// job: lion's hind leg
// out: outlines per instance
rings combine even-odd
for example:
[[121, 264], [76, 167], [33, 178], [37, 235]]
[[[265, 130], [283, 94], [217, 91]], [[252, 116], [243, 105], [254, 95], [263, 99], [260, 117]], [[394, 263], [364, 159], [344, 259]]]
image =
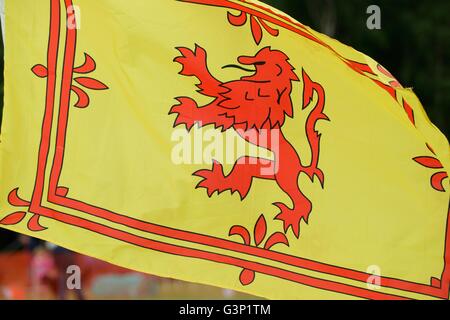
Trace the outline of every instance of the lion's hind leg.
[[312, 209], [312, 202], [301, 192], [297, 183], [298, 175], [290, 175], [292, 176], [277, 177], [277, 183], [289, 197], [292, 201], [292, 209], [283, 203], [277, 202], [273, 204], [280, 210], [279, 214], [274, 219], [282, 221], [285, 233], [291, 228], [295, 236], [298, 238], [300, 234], [300, 225], [302, 220], [308, 223], [308, 219]]
[[270, 179], [275, 179], [274, 168], [274, 162], [270, 160], [253, 157], [241, 157], [236, 162], [230, 173], [226, 177], [224, 174], [222, 164], [215, 160], [213, 162], [213, 166], [211, 170], [206, 169], [195, 172], [194, 174], [204, 179], [198, 183], [197, 188], [203, 188], [207, 189], [208, 196], [211, 197], [214, 192], [220, 193], [224, 191], [229, 190], [233, 193], [237, 191], [239, 194], [242, 200], [247, 196], [252, 184], [253, 178]]

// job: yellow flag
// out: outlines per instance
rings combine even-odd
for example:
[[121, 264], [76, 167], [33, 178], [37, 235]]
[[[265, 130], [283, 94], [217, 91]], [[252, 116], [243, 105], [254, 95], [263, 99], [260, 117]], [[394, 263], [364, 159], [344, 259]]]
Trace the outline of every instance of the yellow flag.
[[250, 0], [160, 0], [127, 2], [120, 0], [6, 0], [5, 103], [0, 149], [0, 224], [6, 228], [43, 239], [88, 255], [141, 272], [229, 288], [268, 298], [307, 299], [422, 299], [449, 298], [450, 244], [448, 229], [449, 181], [447, 175], [450, 165], [448, 140], [431, 124], [413, 91], [403, 87], [385, 68], [364, 54], [316, 32], [271, 7]]

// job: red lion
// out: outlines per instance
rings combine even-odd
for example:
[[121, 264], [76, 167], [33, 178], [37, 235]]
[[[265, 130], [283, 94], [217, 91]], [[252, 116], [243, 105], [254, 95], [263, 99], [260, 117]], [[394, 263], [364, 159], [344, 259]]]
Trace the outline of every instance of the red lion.
[[197, 44], [194, 51], [183, 47], [177, 48], [182, 55], [173, 59], [182, 65], [181, 75], [194, 76], [201, 82], [197, 85], [199, 93], [213, 98], [209, 104], [199, 107], [195, 101], [188, 97], [177, 97], [179, 104], [172, 107], [169, 114], [178, 114], [173, 126], [184, 125], [189, 130], [196, 124], [200, 126], [212, 125], [223, 130], [233, 129], [247, 142], [270, 150], [274, 155], [274, 161], [261, 158], [243, 157], [238, 159], [230, 173], [224, 176], [222, 164], [215, 160], [211, 170], [199, 170], [193, 174], [203, 179], [196, 187], [206, 188], [209, 198], [216, 191], [220, 193], [226, 190], [237, 191], [243, 199], [247, 196], [254, 178], [275, 180], [279, 187], [288, 195], [292, 202], [292, 208], [282, 203], [274, 203], [281, 212], [274, 218], [283, 221], [285, 233], [290, 227], [298, 239], [300, 223], [302, 219], [307, 223], [313, 204], [300, 190], [298, 180], [300, 173], [306, 173], [313, 182], [316, 175], [323, 186], [324, 174], [318, 167], [320, 136], [315, 129], [316, 122], [321, 119], [329, 120], [323, 112], [325, 100], [324, 90], [321, 85], [312, 81], [303, 70], [304, 95], [303, 109], [307, 107], [313, 99], [315, 91], [317, 95], [317, 101], [306, 122], [306, 133], [312, 153], [311, 164], [304, 167], [296, 150], [284, 136], [281, 129], [285, 121], [285, 116], [294, 117], [291, 96], [293, 81], [300, 81], [295, 73], [287, 55], [280, 51], [265, 47], [252, 57], [240, 56], [237, 61], [242, 65], [254, 66], [254, 70], [237, 65], [227, 65], [222, 68], [234, 67], [253, 73], [248, 76], [242, 76], [238, 81], [220, 82], [209, 71], [207, 65], [207, 52]]

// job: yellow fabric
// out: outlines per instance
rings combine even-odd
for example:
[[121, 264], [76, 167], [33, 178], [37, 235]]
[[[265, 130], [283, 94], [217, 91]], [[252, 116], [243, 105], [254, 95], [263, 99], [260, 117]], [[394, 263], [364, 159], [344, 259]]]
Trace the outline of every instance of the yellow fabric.
[[[426, 299], [449, 297], [438, 288], [448, 288], [448, 271], [443, 274], [450, 187], [448, 178], [441, 179], [443, 192], [432, 187], [431, 176], [450, 169], [449, 145], [444, 135], [429, 121], [418, 99], [411, 90], [393, 84], [395, 99], [374, 80], [387, 84], [394, 79], [381, 72], [375, 61], [351, 48], [301, 25], [278, 11], [255, 1], [182, 1], [74, 0], [76, 19], [72, 19], [70, 1], [6, 0], [5, 103], [0, 146], [0, 218], [5, 228], [47, 240], [70, 249], [132, 269], [157, 275], [229, 288], [272, 299], [387, 298], [400, 297]], [[198, 151], [206, 158], [193, 164], [173, 163], [181, 126], [173, 127], [177, 114], [168, 114], [180, 96], [191, 97], [202, 107], [213, 99], [197, 91], [198, 79], [180, 74], [182, 67], [174, 58], [181, 56], [178, 46], [194, 50], [196, 44], [207, 52], [208, 71], [221, 82], [238, 80], [249, 72], [235, 68], [221, 68], [237, 62], [239, 56], [252, 56], [265, 47], [284, 52], [300, 81], [292, 81], [293, 118], [287, 117], [281, 131], [299, 154], [303, 165], [309, 164], [312, 157], [305, 128], [311, 105], [303, 108], [305, 73], [324, 89], [326, 98], [323, 113], [331, 120], [320, 119], [314, 128], [321, 134], [318, 166], [324, 174], [323, 189], [316, 175], [312, 182], [306, 173], [301, 173], [297, 184], [313, 205], [308, 222], [300, 221], [298, 239], [292, 229], [284, 230], [282, 221], [274, 219], [280, 210], [271, 203], [281, 202], [292, 208], [289, 197], [274, 180], [254, 178], [246, 199], [228, 191], [208, 197], [205, 188], [194, 188], [202, 180], [191, 173], [203, 169], [211, 169], [213, 155], [204, 150], [211, 142], [205, 141]], [[86, 92], [91, 100], [86, 108], [76, 108], [77, 94], [72, 90], [65, 143], [56, 148], [62, 95], [67, 72], [63, 72], [64, 59], [70, 50], [65, 43], [73, 20], [77, 24], [74, 68], [84, 64], [86, 52], [97, 64], [94, 72], [72, 76], [96, 79], [97, 90], [86, 89], [74, 79], [71, 83]], [[45, 71], [56, 74], [55, 100], [50, 137], [42, 136], [49, 77], [38, 65], [47, 66], [51, 4], [61, 12], [57, 69]], [[279, 252], [280, 261], [275, 261], [266, 254], [241, 247], [255, 248], [254, 227], [262, 213], [267, 225], [266, 237], [259, 247], [275, 232], [284, 233], [290, 245], [276, 244], [267, 253]], [[62, 150], [64, 155], [57, 197], [75, 199], [78, 204], [74, 209], [49, 200], [51, 169], [55, 154]], [[41, 204], [35, 194], [35, 205], [28, 205], [36, 191], [38, 157], [43, 140], [49, 142]], [[251, 245], [229, 249], [226, 244], [243, 243], [238, 235], [228, 235], [233, 225], [245, 226], [250, 235]], [[397, 287], [384, 279], [394, 279], [426, 287], [422, 293]], [[381, 287], [374, 288], [364, 281], [364, 273], [369, 280], [374, 269], [381, 273]], [[154, 231], [155, 225], [188, 232], [169, 236]], [[241, 10], [247, 13], [243, 26], [230, 24], [228, 12], [238, 18]], [[374, 73], [358, 72], [348, 65], [349, 61], [367, 64]], [[144, 248], [149, 243], [142, 239], [154, 240], [151, 245], [167, 244], [192, 250], [174, 253], [175, 247]], [[200, 129], [196, 127], [181, 136], [194, 138], [214, 126], [210, 125]], [[415, 157], [425, 157], [443, 168], [428, 168], [415, 161]], [[235, 158], [268, 150], [254, 147], [229, 156]], [[336, 272], [309, 266], [308, 261], [336, 267]], [[206, 251], [212, 253], [222, 262], [192, 256]], [[414, 124], [405, 112], [404, 103], [410, 106], [414, 114]], [[116, 231], [131, 242], [111, 238]], [[91, 214], [99, 208], [109, 212], [106, 216]], [[208, 235], [208, 245], [197, 239], [197, 235]], [[224, 164], [225, 174], [231, 171], [233, 162]], [[28, 212], [21, 220], [11, 213]], [[79, 227], [86, 220], [94, 230]], [[222, 137], [234, 131], [232, 127], [227, 132], [215, 131]], [[215, 239], [224, 239], [218, 246], [211, 246]], [[272, 36], [264, 26], [279, 32]], [[348, 268], [359, 275], [345, 274]], [[310, 104], [317, 103], [317, 91]], [[258, 25], [262, 37], [258, 45]], [[313, 40], [295, 31], [307, 33]], [[241, 265], [249, 261], [258, 265]]]

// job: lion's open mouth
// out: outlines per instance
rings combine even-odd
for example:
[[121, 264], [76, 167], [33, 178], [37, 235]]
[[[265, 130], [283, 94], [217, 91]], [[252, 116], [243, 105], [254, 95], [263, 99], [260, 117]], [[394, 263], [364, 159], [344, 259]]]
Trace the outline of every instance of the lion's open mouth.
[[240, 69], [244, 71], [251, 72], [256, 72], [256, 70], [252, 69], [248, 69], [243, 67], [239, 65], [231, 64], [227, 65], [226, 65], [222, 67], [222, 69], [229, 68], [236, 68]]

